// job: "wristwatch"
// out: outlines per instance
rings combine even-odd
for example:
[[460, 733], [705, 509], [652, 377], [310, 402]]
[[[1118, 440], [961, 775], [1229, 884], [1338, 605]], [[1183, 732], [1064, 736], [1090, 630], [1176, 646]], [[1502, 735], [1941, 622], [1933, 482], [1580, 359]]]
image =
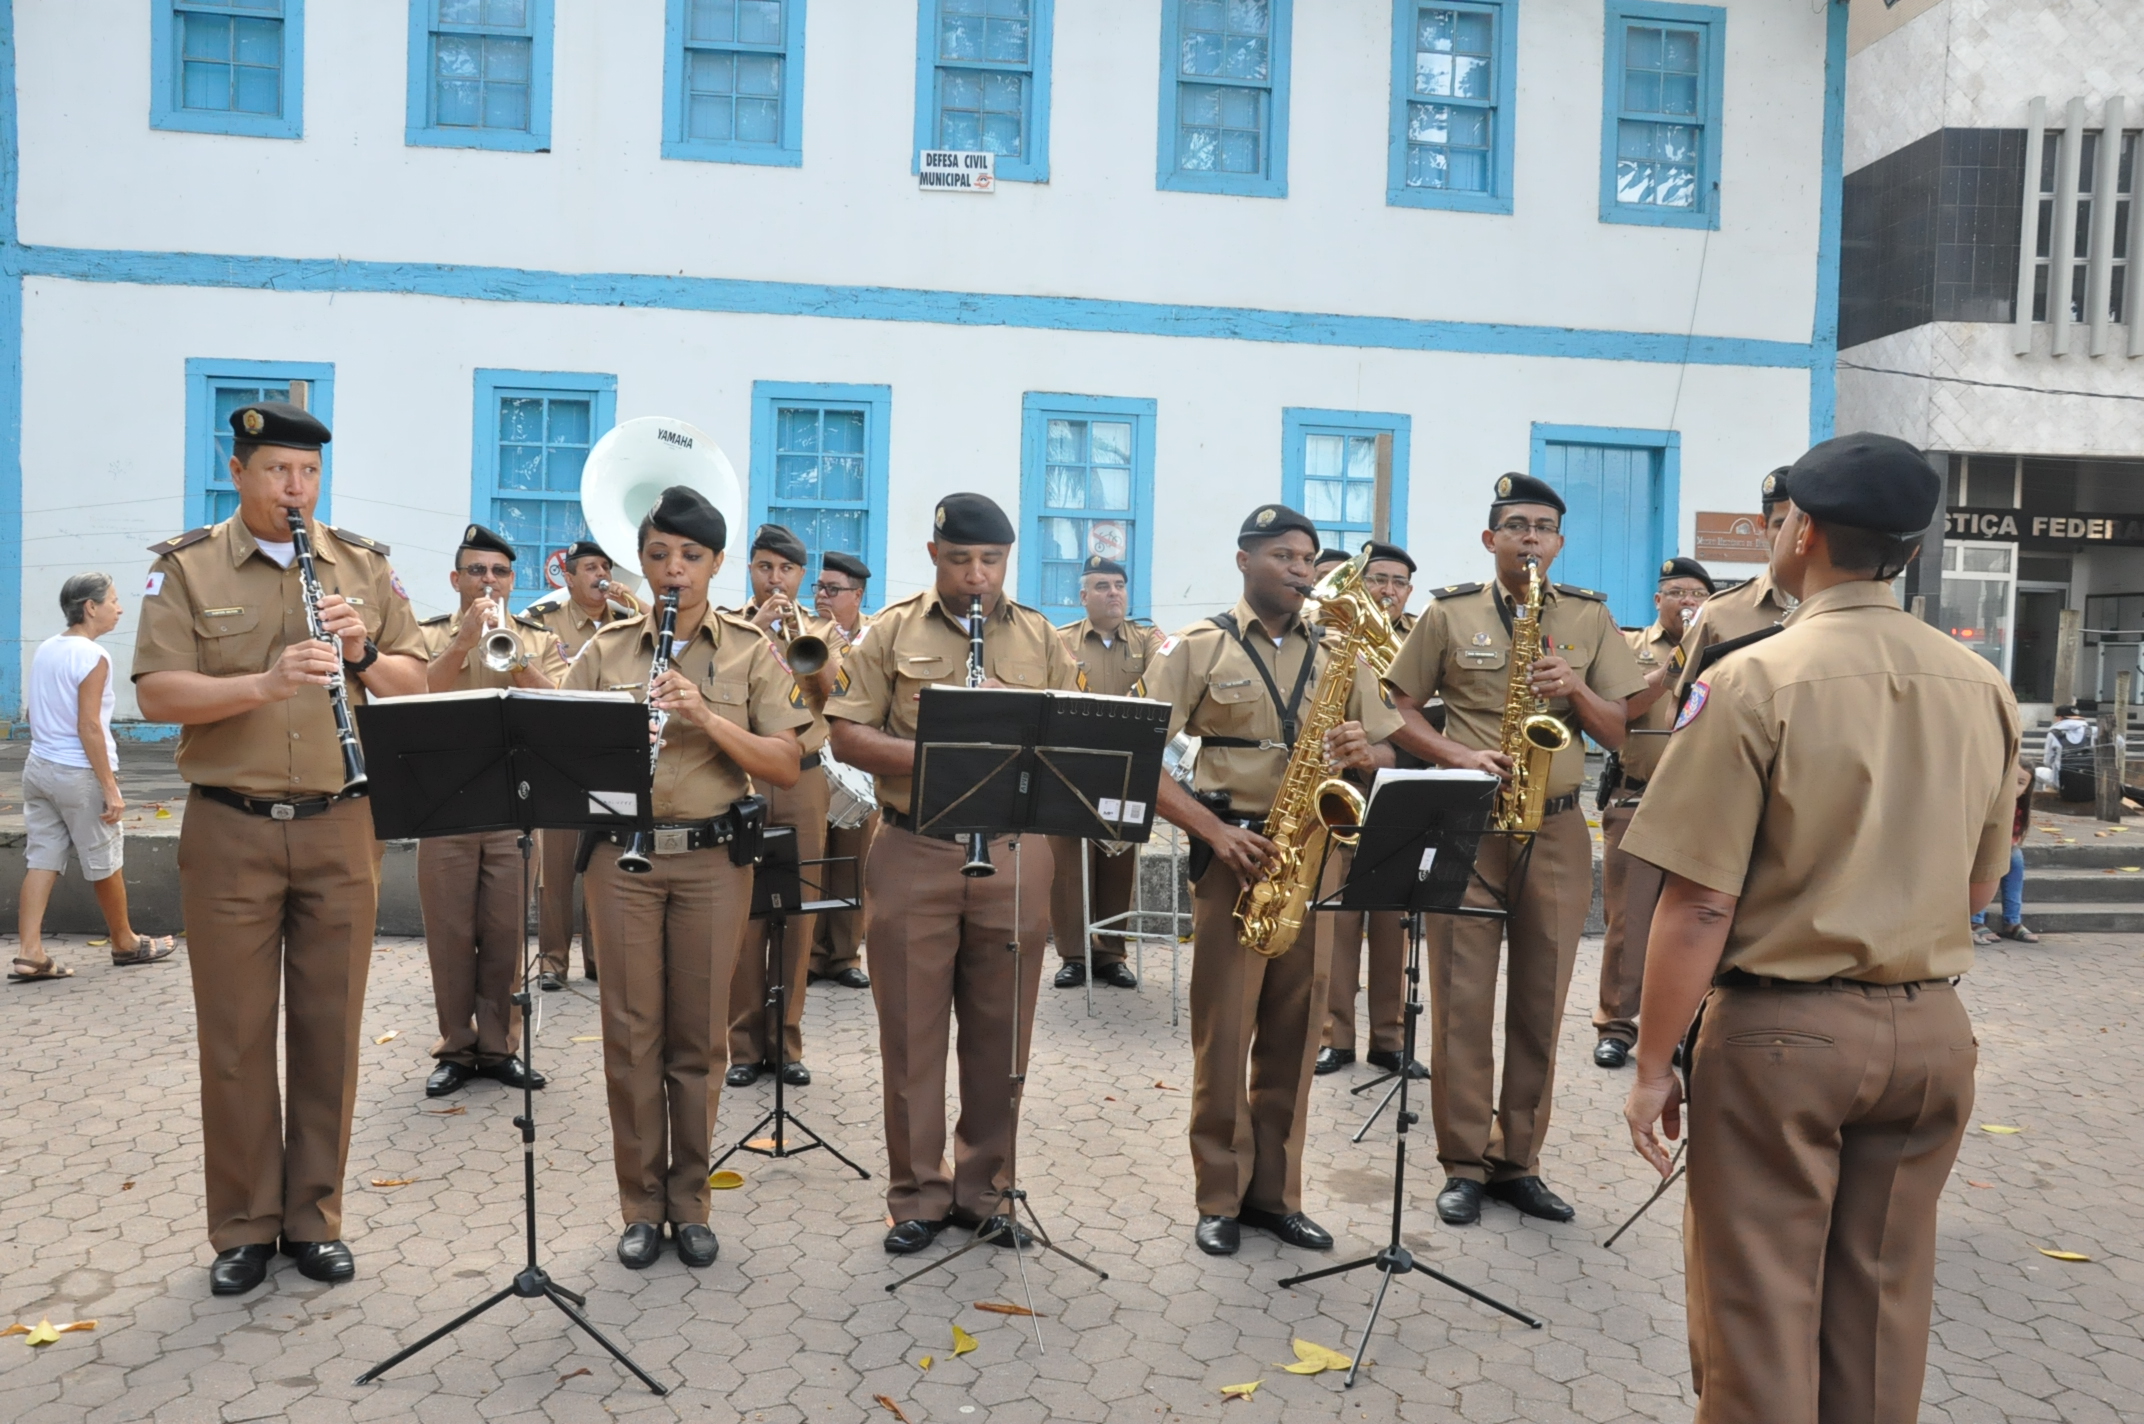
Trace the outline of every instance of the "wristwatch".
[[353, 662], [347, 659], [343, 660], [343, 670], [346, 677], [357, 677], [376, 663], [380, 655], [379, 650], [374, 642], [368, 638], [364, 644], [364, 654], [360, 660]]

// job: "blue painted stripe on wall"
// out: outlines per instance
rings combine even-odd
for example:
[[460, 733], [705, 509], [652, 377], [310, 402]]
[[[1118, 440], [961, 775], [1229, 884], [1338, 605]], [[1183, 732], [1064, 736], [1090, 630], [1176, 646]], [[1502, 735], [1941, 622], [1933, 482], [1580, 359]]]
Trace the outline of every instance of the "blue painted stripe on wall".
[[1828, 9], [1817, 288], [1810, 356], [1810, 439], [1812, 445], [1836, 434], [1836, 363], [1838, 339], [1843, 184], [1843, 132], [1845, 119], [1848, 7], [1844, 0], [1833, 0]]
[[1432, 320], [1110, 300], [620, 273], [567, 273], [499, 267], [24, 246], [16, 250], [21, 273], [80, 281], [311, 292], [404, 294], [517, 303], [620, 307], [1142, 335], [1471, 354], [1789, 369], [1810, 369], [1812, 346], [1764, 339]]
[[22, 707], [22, 575], [23, 571], [21, 433], [22, 399], [22, 283], [12, 260], [17, 252], [17, 123], [13, 0], [0, 0], [0, 715], [14, 717]]

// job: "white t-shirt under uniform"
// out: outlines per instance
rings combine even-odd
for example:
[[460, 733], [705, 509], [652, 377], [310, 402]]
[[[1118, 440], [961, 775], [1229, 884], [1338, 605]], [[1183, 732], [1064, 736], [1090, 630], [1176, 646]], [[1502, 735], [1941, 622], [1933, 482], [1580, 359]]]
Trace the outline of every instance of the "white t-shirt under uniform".
[[98, 717], [106, 745], [107, 766], [117, 769], [116, 743], [110, 730], [116, 695], [108, 650], [90, 638], [63, 633], [47, 639], [35, 652], [29, 678], [28, 707], [32, 736], [31, 754], [57, 764], [88, 769], [90, 764], [78, 735], [79, 686], [102, 663], [108, 669]]

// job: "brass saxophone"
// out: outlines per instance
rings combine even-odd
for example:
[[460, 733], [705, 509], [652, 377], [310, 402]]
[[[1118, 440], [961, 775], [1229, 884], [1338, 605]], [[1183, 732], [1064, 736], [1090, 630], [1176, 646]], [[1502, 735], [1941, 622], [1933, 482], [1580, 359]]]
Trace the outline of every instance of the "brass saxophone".
[[1389, 670], [1401, 643], [1380, 603], [1362, 587], [1366, 550], [1328, 574], [1310, 593], [1318, 601], [1317, 620], [1327, 633], [1327, 660], [1261, 833], [1278, 848], [1256, 879], [1241, 891], [1234, 912], [1240, 943], [1266, 957], [1279, 957], [1291, 948], [1300, 933], [1329, 838], [1344, 846], [1356, 843], [1365, 801], [1357, 787], [1333, 773], [1325, 751], [1325, 735], [1344, 721], [1360, 658], [1377, 677]]
[[1530, 684], [1531, 667], [1541, 657], [1544, 587], [1538, 560], [1528, 559], [1528, 595], [1522, 608], [1514, 610], [1507, 696], [1500, 727], [1499, 750], [1512, 760], [1510, 779], [1500, 788], [1492, 825], [1496, 830], [1534, 832], [1541, 824], [1550, 769], [1555, 754], [1569, 745], [1573, 735], [1564, 721], [1548, 712], [1546, 699], [1535, 696]]

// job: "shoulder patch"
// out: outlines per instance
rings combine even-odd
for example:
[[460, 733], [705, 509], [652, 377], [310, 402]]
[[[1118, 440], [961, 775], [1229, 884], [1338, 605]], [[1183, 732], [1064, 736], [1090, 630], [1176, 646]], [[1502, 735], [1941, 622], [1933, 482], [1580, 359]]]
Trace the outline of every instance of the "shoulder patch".
[[149, 546], [149, 552], [159, 556], [163, 556], [205, 540], [212, 533], [215, 526], [202, 526]]
[[324, 527], [341, 541], [385, 557], [391, 553], [390, 547], [378, 541], [337, 526], [328, 525]]
[[1431, 591], [1431, 597], [1440, 599], [1465, 596], [1479, 592], [1486, 586], [1482, 583], [1475, 582], [1471, 583], [1461, 583], [1437, 588]]
[[1679, 731], [1694, 721], [1707, 704], [1709, 697], [1709, 685], [1701, 680], [1691, 684], [1671, 730]]
[[1172, 634], [1162, 639], [1155, 650], [1154, 656], [1159, 658], [1168, 656], [1182, 641], [1182, 635]]
[[1605, 593], [1573, 585], [1557, 583], [1553, 586], [1561, 594], [1605, 604], [1608, 600]]

